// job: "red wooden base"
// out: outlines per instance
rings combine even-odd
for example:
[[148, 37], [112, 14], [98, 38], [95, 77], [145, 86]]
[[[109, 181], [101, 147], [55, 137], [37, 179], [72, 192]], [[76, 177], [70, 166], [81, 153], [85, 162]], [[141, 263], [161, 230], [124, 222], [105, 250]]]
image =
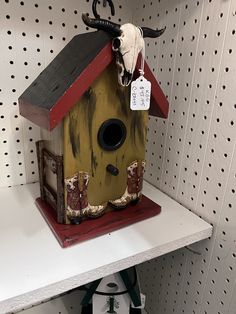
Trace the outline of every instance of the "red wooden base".
[[145, 219], [155, 216], [161, 212], [161, 207], [157, 204], [152, 201], [147, 197], [143, 196], [141, 202], [140, 202], [134, 206], [131, 205], [126, 208], [122, 210], [113, 210], [106, 213], [102, 216], [98, 218], [94, 219], [85, 220], [79, 225], [74, 225], [58, 224], [56, 221], [56, 216], [55, 212], [50, 205], [49, 205], [40, 198], [36, 198], [36, 204], [39, 209], [47, 222], [52, 231], [63, 248], [113, 231], [132, 224]]

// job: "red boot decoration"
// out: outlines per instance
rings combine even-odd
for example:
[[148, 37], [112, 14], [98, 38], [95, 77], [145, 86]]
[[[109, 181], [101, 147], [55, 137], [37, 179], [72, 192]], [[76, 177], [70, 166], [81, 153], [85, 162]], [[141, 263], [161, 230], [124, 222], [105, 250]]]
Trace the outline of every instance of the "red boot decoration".
[[142, 189], [143, 183], [143, 177], [145, 165], [145, 161], [134, 161], [128, 166], [127, 171], [127, 186], [125, 192], [122, 197], [116, 200], [112, 200], [108, 203], [113, 207], [118, 209], [122, 209], [126, 207], [130, 204], [134, 204], [138, 202], [141, 196]]
[[90, 175], [86, 172], [80, 172], [71, 178], [65, 179], [65, 182], [67, 190], [67, 206], [66, 213], [67, 217], [72, 224], [79, 224], [83, 218], [95, 218], [101, 216], [105, 211], [107, 204], [93, 206], [88, 203], [88, 199], [87, 192], [89, 180]]

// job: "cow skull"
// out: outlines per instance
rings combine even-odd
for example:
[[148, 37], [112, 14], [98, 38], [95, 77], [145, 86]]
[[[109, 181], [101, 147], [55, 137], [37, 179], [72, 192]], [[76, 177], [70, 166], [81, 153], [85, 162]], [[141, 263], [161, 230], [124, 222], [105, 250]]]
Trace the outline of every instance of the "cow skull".
[[116, 61], [118, 68], [118, 80], [121, 86], [127, 86], [130, 84], [137, 61], [138, 56], [140, 52], [144, 47], [144, 40], [141, 33], [140, 29], [132, 24], [128, 23], [120, 26], [121, 34], [119, 37], [114, 38], [112, 44], [112, 48], [117, 54]]
[[145, 27], [138, 28], [134, 25], [129, 23], [121, 25], [102, 19], [98, 18], [94, 19], [90, 18], [87, 14], [82, 14], [82, 18], [85, 24], [90, 27], [106, 31], [112, 34], [114, 37], [112, 44], [112, 48], [116, 53], [117, 57], [116, 59], [116, 63], [118, 67], [118, 78], [119, 84], [123, 86], [127, 86], [131, 83], [133, 75], [136, 65], [139, 53], [143, 49], [144, 45], [144, 39], [142, 38], [148, 37], [155, 38], [160, 36], [165, 30], [165, 28], [160, 30], [155, 30]]

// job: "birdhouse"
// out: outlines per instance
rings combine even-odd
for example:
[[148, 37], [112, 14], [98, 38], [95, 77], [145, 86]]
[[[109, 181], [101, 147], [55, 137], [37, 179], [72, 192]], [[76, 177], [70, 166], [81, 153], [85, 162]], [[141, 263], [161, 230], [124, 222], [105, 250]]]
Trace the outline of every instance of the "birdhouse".
[[[121, 86], [118, 82], [116, 62], [112, 48], [112, 36], [103, 31], [96, 31], [75, 36], [22, 94], [19, 99], [20, 114], [42, 128], [41, 140], [37, 142], [37, 148], [41, 195], [37, 202], [38, 206], [51, 213], [51, 221], [61, 224], [83, 225], [84, 220], [101, 216], [113, 208], [117, 210], [126, 208], [128, 205], [137, 203], [141, 198], [142, 183], [145, 163], [145, 147], [148, 116], [148, 111], [131, 110], [129, 105], [130, 93], [130, 87]], [[145, 77], [152, 83], [150, 115], [166, 118], [168, 111], [168, 103], [155, 78], [145, 62]], [[135, 78], [138, 74], [139, 59], [134, 74]]]

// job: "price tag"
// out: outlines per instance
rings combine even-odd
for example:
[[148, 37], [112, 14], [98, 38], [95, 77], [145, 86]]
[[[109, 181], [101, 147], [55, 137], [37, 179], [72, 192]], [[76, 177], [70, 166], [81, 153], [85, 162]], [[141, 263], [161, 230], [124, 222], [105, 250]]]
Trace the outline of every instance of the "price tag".
[[131, 85], [130, 106], [131, 110], [148, 110], [150, 106], [151, 88], [151, 83], [141, 75], [140, 77], [131, 83]]

